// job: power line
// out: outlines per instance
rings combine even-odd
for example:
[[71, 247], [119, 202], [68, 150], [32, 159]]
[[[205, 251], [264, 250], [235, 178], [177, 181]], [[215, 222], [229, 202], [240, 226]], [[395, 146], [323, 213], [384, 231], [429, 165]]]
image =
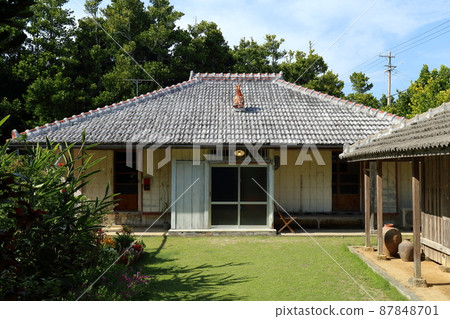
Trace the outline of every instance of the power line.
[[[378, 0], [376, 0], [372, 2], [370, 6], [366, 8], [366, 10], [362, 13], [346, 28], [330, 46], [323, 52], [322, 51], [322, 56], [332, 47], [344, 36], [347, 31], [351, 29], [356, 22], [363, 16], [374, 6], [377, 1]], [[309, 71], [319, 59], [318, 57], [294, 82], [294, 84], [307, 72]]]
[[373, 76], [379, 73], [384, 72], [384, 70], [382, 69], [377, 71], [376, 71], [366, 76], [370, 78]]
[[[402, 51], [397, 51], [396, 54], [399, 54], [420, 45], [432, 40], [446, 33], [450, 32], [450, 30], [443, 33], [426, 41], [420, 43], [414, 46], [410, 46], [425, 39], [435, 34], [443, 31], [450, 27], [450, 26], [446, 26], [431, 34], [419, 40], [413, 41], [417, 39], [431, 32], [432, 31], [437, 29], [450, 22], [449, 18], [447, 20], [432, 28], [401, 43], [390, 48], [388, 51], [393, 51], [396, 49]], [[361, 71], [365, 69], [370, 69], [372, 65], [378, 63], [379, 61], [377, 58], [375, 61], [369, 62], [373, 59], [379, 57], [379, 53], [345, 72], [341, 74], [343, 76], [359, 68]], [[403, 46], [408, 43], [410, 44]], [[409, 42], [415, 41], [412, 43]]]
[[[419, 37], [428, 33], [431, 31], [432, 31], [441, 26], [450, 22], [450, 20], [446, 20], [446, 21], [424, 32], [412, 38], [397, 45], [388, 49], [388, 50], [392, 51], [397, 48], [405, 44], [414, 40]], [[444, 28], [444, 29], [448, 27], [448, 26]]]
[[441, 36], [450, 32], [450, 30], [447, 31], [432, 38], [415, 45], [405, 49], [401, 51], [396, 53], [396, 54], [400, 54], [411, 49], [421, 45], [437, 38]]
[[[380, 53], [376, 55], [377, 59], [360, 68], [359, 71], [360, 72], [366, 72], [369, 70], [379, 66], [379, 65], [383, 63], [383, 62], [379, 56], [381, 53], [380, 51]], [[341, 76], [343, 76], [350, 73], [351, 71], [356, 70], [354, 71], [358, 70], [358, 67], [355, 67], [341, 74]], [[373, 57], [360, 64], [359, 66], [361, 66], [363, 65], [374, 58], [375, 57]]]
[[407, 90], [402, 90], [404, 91], [397, 91], [397, 93], [391, 95], [394, 96], [407, 92]]
[[380, 53], [368, 59], [355, 67], [350, 70], [343, 73], [342, 74], [341, 76], [343, 76], [349, 73], [353, 70], [357, 69], [361, 66], [362, 66], [371, 60], [375, 58], [378, 60], [376, 60], [371, 62], [369, 65], [375, 62], [378, 62], [379, 55]]
[[408, 75], [404, 74], [401, 72], [397, 70], [394, 70], [394, 71], [393, 75], [403, 79], [407, 81], [410, 81], [410, 78], [406, 76]]
[[[364, 72], [364, 73], [375, 68], [378, 68], [384, 64], [384, 61], [380, 58], [375, 62], [377, 63], [372, 63], [369, 65], [360, 69], [360, 72]], [[381, 54], [380, 52], [379, 57], [380, 57], [380, 53]]]

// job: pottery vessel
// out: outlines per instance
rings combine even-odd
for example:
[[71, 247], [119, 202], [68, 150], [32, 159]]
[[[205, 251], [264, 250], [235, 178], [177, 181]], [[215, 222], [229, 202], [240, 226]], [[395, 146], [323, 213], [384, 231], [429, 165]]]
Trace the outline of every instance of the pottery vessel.
[[398, 247], [399, 245], [402, 241], [402, 237], [401, 233], [397, 228], [393, 227], [393, 224], [386, 224], [383, 228], [383, 252], [386, 257], [397, 257], [398, 255]]
[[412, 242], [408, 239], [405, 239], [399, 244], [398, 249], [399, 254], [401, 259], [405, 262], [409, 262], [413, 261], [413, 250], [414, 246]]

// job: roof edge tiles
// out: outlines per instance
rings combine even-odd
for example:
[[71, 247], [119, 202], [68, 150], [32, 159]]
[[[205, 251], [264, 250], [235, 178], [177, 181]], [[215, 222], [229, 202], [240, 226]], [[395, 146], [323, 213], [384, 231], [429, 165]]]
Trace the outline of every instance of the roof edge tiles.
[[373, 142], [380, 139], [388, 136], [397, 131], [424, 121], [424, 120], [432, 118], [438, 116], [442, 113], [446, 112], [450, 112], [450, 102], [442, 104], [438, 107], [430, 109], [426, 112], [417, 115], [410, 119], [407, 119], [375, 134], [369, 136], [364, 139], [358, 141], [351, 145], [344, 145], [344, 149], [342, 154], [340, 156], [342, 159], [357, 158], [363, 157], [369, 153], [368, 151], [362, 151], [358, 148], [369, 146]]
[[185, 88], [189, 87], [199, 81], [195, 78], [194, 78], [187, 81], [174, 85], [163, 88], [122, 101], [108, 105], [76, 115], [49, 123], [36, 127], [32, 129], [28, 129], [20, 133], [15, 129], [12, 130], [11, 135], [11, 141], [26, 133], [27, 138], [47, 134], [63, 127], [73, 125], [87, 120], [93, 117], [97, 117], [104, 114], [114, 112], [126, 107], [132, 107], [138, 99], [151, 99]]
[[404, 122], [406, 118], [393, 114], [374, 108], [354, 102], [343, 99], [327, 94], [311, 89], [301, 86], [291, 82], [286, 81], [282, 79], [277, 79], [273, 82], [279, 85], [297, 91], [319, 98], [327, 102], [330, 102], [340, 106], [348, 108], [354, 111], [368, 115], [380, 119], [385, 119], [392, 123], [392, 124], [396, 124]]

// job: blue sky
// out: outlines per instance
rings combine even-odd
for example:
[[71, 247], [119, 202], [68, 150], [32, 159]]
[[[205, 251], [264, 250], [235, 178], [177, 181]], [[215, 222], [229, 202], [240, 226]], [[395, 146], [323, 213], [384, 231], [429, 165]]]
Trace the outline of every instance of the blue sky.
[[[401, 0], [272, 0], [252, 0], [248, 1], [228, 0], [170, 0], [171, 4], [185, 15], [179, 20], [178, 25], [183, 28], [198, 21], [204, 20], [216, 22], [231, 47], [238, 44], [241, 38], [251, 38], [262, 43], [266, 34], [274, 34], [284, 39], [283, 49], [307, 51], [309, 41], [312, 41], [314, 48], [318, 54], [322, 55], [332, 71], [339, 74], [340, 79], [345, 81], [345, 93], [352, 92], [348, 77], [354, 71], [362, 71], [369, 76], [374, 86], [371, 92], [378, 98], [387, 91], [386, 59], [378, 57], [379, 53], [385, 56], [390, 48], [396, 57], [391, 61], [396, 67], [392, 77], [392, 92], [406, 89], [412, 80], [416, 79], [423, 64], [428, 64], [430, 68], [438, 68], [443, 64], [450, 67], [450, 4], [448, 0], [407, 1]], [[69, 0], [67, 7], [74, 11], [76, 17], [81, 19], [84, 15], [79, 5], [84, 5], [84, 0]], [[106, 6], [110, 1], [104, 0], [102, 6]], [[148, 5], [148, 0], [143, 2]]]

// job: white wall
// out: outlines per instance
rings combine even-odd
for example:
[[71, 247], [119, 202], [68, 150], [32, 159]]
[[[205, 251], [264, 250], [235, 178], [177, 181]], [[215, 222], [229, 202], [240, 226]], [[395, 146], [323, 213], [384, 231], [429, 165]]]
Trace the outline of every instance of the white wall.
[[[143, 151], [144, 162], [142, 176], [141, 178], [150, 177], [151, 181], [151, 185], [150, 190], [142, 190], [143, 202], [143, 212], [164, 212], [170, 204], [171, 198], [171, 164], [170, 162], [158, 169], [158, 164], [165, 156], [165, 149], [159, 149], [154, 151], [153, 156], [153, 172], [148, 171], [147, 165], [149, 164], [147, 160], [148, 156], [147, 152]], [[153, 173], [152, 177], [149, 173]]]
[[412, 189], [411, 185], [412, 171], [412, 166], [411, 162], [398, 162], [398, 178], [399, 186], [398, 188], [399, 192], [398, 196], [399, 200], [399, 210], [406, 208], [412, 208]]
[[[332, 152], [329, 150], [320, 150], [319, 152], [325, 164], [320, 166], [312, 154], [311, 156], [314, 161], [306, 161], [301, 165], [295, 165], [301, 150], [287, 150], [287, 165], [280, 165], [279, 169], [274, 172], [274, 189], [275, 199], [289, 212], [331, 212], [332, 208]], [[273, 155], [279, 156], [281, 151], [275, 150]]]
[[[89, 171], [101, 170], [98, 173], [90, 177], [91, 181], [83, 187], [82, 191], [84, 195], [90, 199], [101, 198], [104, 196], [107, 184], [109, 183], [110, 187], [109, 194], [113, 194], [114, 170], [114, 154], [112, 150], [90, 150], [86, 152], [93, 155], [92, 156], [91, 162], [103, 157], [105, 158], [92, 167]], [[78, 150], [73, 150], [73, 154], [78, 152]]]

